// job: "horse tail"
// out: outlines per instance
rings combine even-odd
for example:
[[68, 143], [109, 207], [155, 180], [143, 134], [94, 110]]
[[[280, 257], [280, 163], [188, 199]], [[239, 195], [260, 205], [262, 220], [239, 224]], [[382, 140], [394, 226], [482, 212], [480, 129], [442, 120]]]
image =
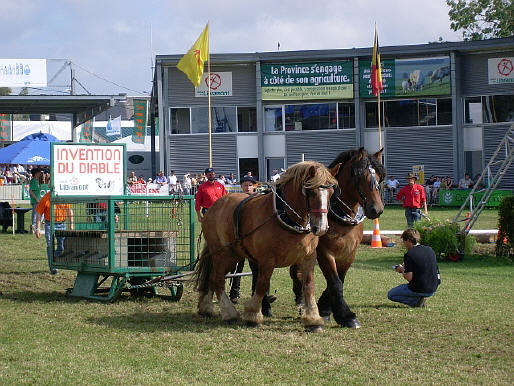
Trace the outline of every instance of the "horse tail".
[[207, 292], [209, 285], [209, 280], [212, 270], [213, 264], [213, 260], [212, 256], [209, 251], [207, 244], [205, 243], [198, 261], [195, 268], [194, 278], [195, 282], [195, 290], [202, 292]]

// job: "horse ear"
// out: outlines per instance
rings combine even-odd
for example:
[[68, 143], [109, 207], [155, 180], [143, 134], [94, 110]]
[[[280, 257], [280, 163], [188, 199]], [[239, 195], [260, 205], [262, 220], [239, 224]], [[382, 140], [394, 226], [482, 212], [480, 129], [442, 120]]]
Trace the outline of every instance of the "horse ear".
[[309, 178], [313, 178], [316, 175], [317, 171], [315, 166], [311, 166], [309, 169], [308, 173], [309, 177]]
[[331, 173], [331, 175], [335, 177], [337, 175], [342, 164], [340, 163], [337, 164], [333, 167], [329, 169], [330, 173]]
[[382, 165], [382, 155], [384, 148], [381, 149], [375, 153], [373, 155], [374, 159], [375, 157]]

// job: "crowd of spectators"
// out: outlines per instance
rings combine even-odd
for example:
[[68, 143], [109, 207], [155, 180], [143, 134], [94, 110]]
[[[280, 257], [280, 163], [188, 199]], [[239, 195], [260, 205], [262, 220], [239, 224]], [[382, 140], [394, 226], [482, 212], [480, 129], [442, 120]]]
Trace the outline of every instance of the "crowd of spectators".
[[[8, 164], [0, 164], [0, 185], [19, 184], [23, 184], [27, 185], [30, 183], [32, 176], [32, 170], [38, 168], [38, 166], [32, 165]], [[48, 170], [44, 170], [41, 177], [41, 183], [44, 184], [48, 181], [50, 176]]]
[[[438, 196], [441, 189], [445, 190], [454, 189], [472, 189], [475, 183], [472, 178], [471, 180], [470, 174], [466, 173], [464, 177], [460, 179], [458, 184], [456, 184], [451, 176], [441, 176], [431, 175], [424, 183], [425, 192], [428, 204], [434, 204], [438, 202]], [[387, 178], [384, 184], [384, 199], [386, 203], [393, 203], [396, 195], [401, 187], [400, 182], [392, 175]]]

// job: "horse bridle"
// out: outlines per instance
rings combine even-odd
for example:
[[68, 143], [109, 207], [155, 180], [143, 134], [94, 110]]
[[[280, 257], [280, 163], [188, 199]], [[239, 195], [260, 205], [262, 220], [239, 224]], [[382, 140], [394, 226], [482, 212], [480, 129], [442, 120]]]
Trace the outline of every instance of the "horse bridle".
[[[353, 217], [354, 218], [343, 219], [339, 216], [333, 212], [336, 216], [344, 221], [353, 224], [361, 223], [365, 216], [363, 216], [359, 219], [357, 219], [360, 213], [360, 209], [357, 214], [352, 208], [341, 199], [340, 194], [333, 194], [333, 200], [343, 205], [346, 209], [350, 211]], [[376, 176], [376, 171], [368, 160], [367, 167], [363, 168], [368, 170], [370, 174], [370, 190], [380, 190], [380, 186]], [[361, 207], [366, 205], [367, 201], [367, 197], [363, 194], [359, 184], [359, 180], [363, 173], [355, 173], [354, 168], [351, 171], [351, 176], [355, 185], [357, 186], [357, 191], [362, 201]]]
[[[318, 208], [311, 208], [309, 202], [308, 196], [308, 192], [313, 189], [307, 188], [303, 184], [302, 189], [302, 194], [305, 198], [307, 219], [307, 222], [305, 226], [290, 217], [288, 218], [297, 225], [291, 228], [287, 223], [282, 223], [286, 226], [300, 233], [308, 233], [311, 231], [310, 222], [310, 213], [317, 213], [328, 214], [328, 209]], [[291, 211], [300, 221], [304, 219], [287, 203], [287, 201], [279, 195], [275, 189], [271, 188], [271, 190], [275, 196], [279, 198], [290, 211]], [[331, 184], [327, 185], [321, 185], [317, 188], [328, 189], [333, 188], [334, 190], [339, 189], [337, 184]], [[280, 220], [280, 214], [278, 214], [278, 219]], [[327, 206], [330, 204], [329, 202]]]

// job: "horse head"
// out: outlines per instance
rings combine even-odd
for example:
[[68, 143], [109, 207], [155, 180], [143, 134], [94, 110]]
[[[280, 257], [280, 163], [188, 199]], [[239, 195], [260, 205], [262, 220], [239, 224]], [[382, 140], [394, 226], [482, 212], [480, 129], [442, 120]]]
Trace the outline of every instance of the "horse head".
[[331, 163], [329, 167], [332, 172], [339, 165], [338, 172], [334, 174], [337, 179], [340, 192], [338, 200], [346, 207], [350, 210], [354, 210], [353, 206], [358, 203], [364, 210], [365, 216], [371, 219], [377, 218], [383, 213], [384, 207], [380, 193], [380, 183], [385, 177], [385, 170], [381, 162], [383, 148], [371, 156], [362, 146], [361, 148], [340, 153], [336, 159]]
[[330, 199], [337, 185], [337, 181], [326, 167], [318, 162], [310, 161], [304, 161], [291, 166], [283, 173], [277, 184], [282, 187], [284, 194], [284, 198], [288, 206], [287, 211], [290, 217], [301, 222], [302, 227], [309, 229], [315, 236], [320, 236], [326, 233], [328, 229], [328, 210]]

